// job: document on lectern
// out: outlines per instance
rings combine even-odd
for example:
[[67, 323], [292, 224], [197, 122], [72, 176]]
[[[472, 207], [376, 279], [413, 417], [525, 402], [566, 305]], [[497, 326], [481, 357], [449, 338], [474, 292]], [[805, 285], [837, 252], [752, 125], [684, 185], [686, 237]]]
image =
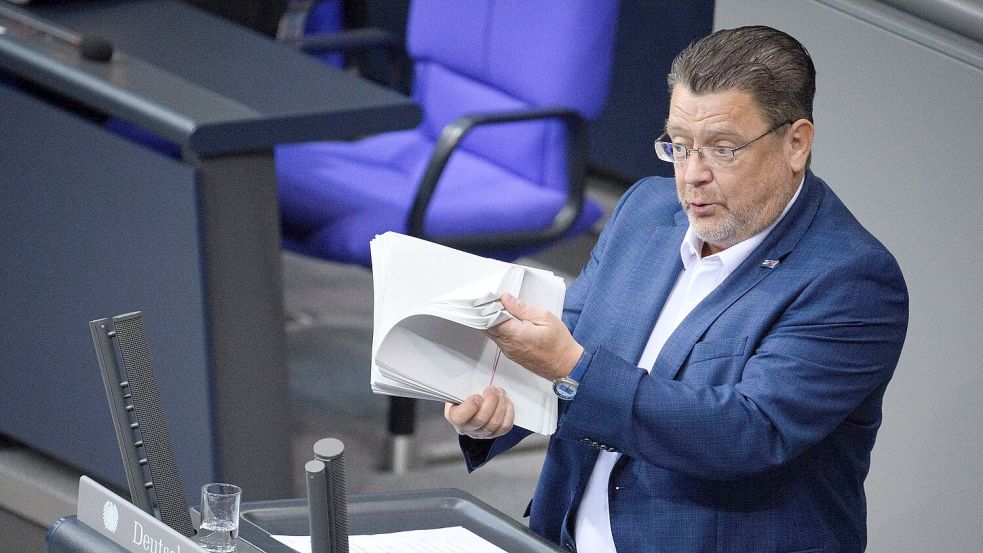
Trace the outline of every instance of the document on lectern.
[[[405, 531], [383, 534], [361, 535], [349, 536], [349, 552], [354, 553], [505, 553], [507, 552], [467, 529], [460, 526], [453, 527]], [[270, 535], [276, 540], [301, 553], [312, 553], [310, 536]]]
[[371, 383], [374, 393], [457, 403], [493, 384], [504, 389], [515, 406], [515, 425], [548, 436], [556, 430], [556, 399], [549, 381], [532, 373], [506, 357], [484, 331], [511, 318], [498, 299], [506, 292], [532, 305], [546, 309], [560, 317], [565, 291], [564, 280], [548, 271], [481, 257], [391, 231], [372, 239], [371, 249], [374, 292], [374, 317]]

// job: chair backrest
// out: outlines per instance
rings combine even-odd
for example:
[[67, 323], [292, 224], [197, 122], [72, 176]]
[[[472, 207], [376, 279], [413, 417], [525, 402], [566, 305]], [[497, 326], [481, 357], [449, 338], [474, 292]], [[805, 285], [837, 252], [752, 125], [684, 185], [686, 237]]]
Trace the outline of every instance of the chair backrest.
[[[341, 31], [344, 27], [343, 14], [341, 0], [318, 0], [311, 5], [305, 21], [304, 35], [314, 35]], [[345, 63], [344, 54], [333, 52], [314, 54], [321, 62], [339, 68], [343, 68]]]
[[[577, 110], [586, 120], [595, 117], [602, 108], [610, 79], [618, 6], [618, 0], [416, 0], [411, 4], [407, 32], [407, 48], [414, 61], [414, 97], [425, 113], [420, 129], [435, 139], [445, 125], [465, 114], [544, 107], [565, 107]], [[508, 124], [477, 129], [464, 142], [462, 148], [544, 186], [560, 189], [566, 188], [563, 127], [558, 121]]]

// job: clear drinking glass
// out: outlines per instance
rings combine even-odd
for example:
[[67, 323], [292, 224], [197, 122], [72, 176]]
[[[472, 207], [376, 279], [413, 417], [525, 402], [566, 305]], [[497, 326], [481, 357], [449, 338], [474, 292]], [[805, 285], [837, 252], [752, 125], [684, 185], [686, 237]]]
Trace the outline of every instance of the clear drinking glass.
[[238, 532], [241, 488], [235, 485], [223, 483], [211, 483], [203, 486], [201, 492], [201, 522], [199, 531], [195, 540], [206, 550], [217, 553], [229, 553], [235, 551]]

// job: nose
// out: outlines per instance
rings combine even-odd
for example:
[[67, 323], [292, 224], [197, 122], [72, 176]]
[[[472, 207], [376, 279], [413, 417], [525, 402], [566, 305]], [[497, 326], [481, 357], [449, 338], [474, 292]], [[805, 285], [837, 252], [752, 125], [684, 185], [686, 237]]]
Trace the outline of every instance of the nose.
[[677, 167], [683, 174], [683, 179], [686, 184], [692, 186], [700, 186], [708, 183], [712, 181], [712, 174], [709, 167], [704, 161], [697, 151], [692, 151], [685, 161]]

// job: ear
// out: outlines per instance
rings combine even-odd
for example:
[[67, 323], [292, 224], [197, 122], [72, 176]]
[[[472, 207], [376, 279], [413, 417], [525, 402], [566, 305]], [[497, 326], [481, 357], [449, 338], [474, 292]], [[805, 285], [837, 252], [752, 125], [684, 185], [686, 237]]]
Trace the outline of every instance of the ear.
[[793, 171], [797, 173], [804, 170], [808, 161], [812, 146], [814, 134], [814, 125], [806, 119], [799, 119], [791, 124], [789, 135], [789, 141], [786, 145], [790, 163]]

